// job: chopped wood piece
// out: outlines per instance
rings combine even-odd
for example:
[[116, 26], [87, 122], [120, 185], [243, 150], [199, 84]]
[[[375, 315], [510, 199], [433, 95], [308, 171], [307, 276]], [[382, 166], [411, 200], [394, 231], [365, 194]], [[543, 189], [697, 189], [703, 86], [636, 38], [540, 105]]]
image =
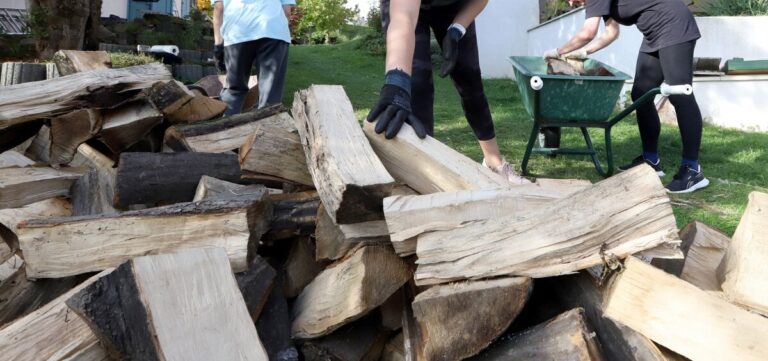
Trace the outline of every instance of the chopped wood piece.
[[560, 315], [551, 320], [515, 335], [508, 339], [502, 340], [478, 356], [471, 359], [476, 361], [529, 360], [557, 360], [598, 361], [603, 360], [598, 345], [588, 327], [584, 315], [584, 309], [576, 308]]
[[[196, 90], [202, 90], [204, 94], [210, 97], [219, 98], [222, 91], [226, 84], [226, 75], [209, 75], [202, 78], [190, 87]], [[248, 84], [249, 90], [245, 97], [242, 110], [247, 113], [254, 107], [258, 105], [259, 95], [257, 76], [254, 75], [249, 78]]]
[[[549, 206], [518, 214], [513, 219], [503, 218], [474, 222], [457, 229], [430, 232], [419, 236], [417, 245], [418, 267], [415, 276], [417, 284], [426, 285], [465, 279], [476, 279], [507, 275], [527, 276], [539, 278], [565, 274], [602, 264], [605, 257], [623, 257], [666, 243], [679, 243], [675, 219], [666, 190], [650, 166], [642, 166], [622, 173], [562, 199], [551, 202]], [[559, 223], [552, 220], [552, 209], [558, 210]]]
[[0, 168], [19, 167], [25, 167], [30, 166], [35, 164], [35, 162], [18, 152], [11, 150], [4, 152], [0, 154]]
[[269, 360], [284, 361], [298, 361], [298, 352], [293, 346], [293, 342], [291, 338], [290, 321], [290, 317], [286, 300], [279, 285], [279, 279], [274, 283], [279, 286], [274, 287], [261, 314], [257, 323], [257, 330], [263, 344], [269, 356]]
[[564, 186], [556, 188], [547, 187], [536, 184], [517, 186], [518, 187], [433, 193], [426, 195], [404, 196], [393, 196], [384, 199], [384, 212], [393, 247], [399, 255], [404, 256], [416, 253], [416, 237], [425, 232], [451, 229], [472, 221], [504, 218], [509, 219], [515, 215], [525, 213], [548, 205], [551, 201], [564, 198], [576, 191], [588, 188], [583, 185]]
[[4, 324], [2, 313], [4, 314], [3, 303], [7, 300], [3, 298], [2, 290], [2, 282], [7, 279], [10, 279], [23, 265], [23, 259], [17, 255], [13, 254], [5, 243], [0, 242], [0, 259], [7, 256], [4, 260], [0, 260], [0, 325]]
[[2, 263], [9, 259], [14, 255], [14, 251], [10, 248], [6, 242], [2, 241], [0, 241], [0, 263]]
[[404, 341], [403, 348], [406, 360], [415, 361], [422, 361], [426, 360], [424, 353], [424, 340], [425, 338], [413, 313], [412, 304], [416, 290], [412, 280], [403, 287], [403, 316], [402, 321], [403, 337]]
[[90, 109], [80, 109], [58, 117], [51, 119], [50, 138], [51, 143], [50, 148], [50, 164], [67, 164], [72, 161], [77, 151], [78, 146], [97, 135], [100, 131], [102, 127], [102, 119], [100, 110]]
[[308, 170], [304, 153], [298, 133], [292, 118], [286, 113], [279, 114], [262, 120], [257, 123], [253, 132], [245, 141], [239, 152], [239, 156], [242, 169], [250, 172], [278, 177], [293, 182], [309, 186], [313, 186], [312, 178]]
[[81, 144], [78, 148], [74, 158], [70, 165], [92, 168], [92, 171], [79, 179], [72, 187], [71, 192], [73, 207], [72, 215], [77, 216], [116, 213], [117, 211], [113, 206], [113, 201], [115, 192], [116, 172], [113, 161], [95, 149], [86, 144]]
[[582, 307], [588, 324], [593, 327], [606, 360], [647, 361], [666, 361], [659, 348], [649, 339], [626, 326], [603, 316], [603, 292], [595, 283], [593, 278], [584, 271], [578, 274], [553, 278], [541, 281], [548, 283], [542, 287], [550, 286], [561, 305], [566, 309]]
[[306, 236], [296, 238], [285, 263], [285, 272], [284, 293], [287, 298], [296, 298], [301, 292], [323, 269], [325, 264], [315, 261], [315, 247], [311, 239]]
[[195, 96], [183, 83], [175, 80], [173, 80], [166, 82], [159, 82], [155, 84], [147, 91], [149, 100], [155, 107], [165, 115], [172, 114], [178, 110]]
[[20, 224], [17, 232], [21, 249], [25, 257], [28, 276], [34, 278], [56, 278], [96, 271], [115, 266], [133, 257], [149, 254], [167, 253], [197, 247], [222, 247], [227, 249], [234, 271], [243, 271], [247, 268], [246, 258], [249, 252], [249, 241], [254, 252], [259, 239], [268, 228], [272, 213], [271, 203], [266, 199], [251, 198], [234, 200], [211, 200], [200, 202], [175, 204], [170, 206], [125, 212], [117, 214], [35, 220]]
[[257, 255], [251, 263], [247, 271], [235, 274], [236, 279], [249, 313], [254, 324], [257, 322], [273, 288], [276, 275], [276, 271], [262, 258]]
[[103, 70], [110, 69], [112, 65], [111, 58], [106, 51], [89, 51], [67, 50], [60, 50], [54, 54], [53, 60], [56, 65], [58, 72], [60, 76], [65, 76], [80, 72], [96, 70]]
[[37, 120], [11, 126], [0, 130], [0, 152], [4, 152], [10, 150], [14, 150], [21, 153], [24, 153], [29, 145], [30, 139], [35, 136], [43, 125], [43, 120]]
[[50, 198], [69, 195], [69, 191], [72, 184], [87, 171], [81, 168], [73, 168], [57, 169], [42, 167], [26, 167], [24, 168], [5, 168], [0, 171], [0, 208], [17, 208]]
[[403, 305], [403, 292], [401, 288], [392, 295], [380, 306], [379, 311], [382, 321], [382, 326], [392, 331], [396, 331], [402, 329], [402, 320], [404, 308]]
[[679, 277], [684, 280], [706, 291], [721, 291], [720, 283], [717, 278], [717, 267], [721, 262], [731, 241], [729, 237], [721, 232], [712, 228], [701, 222], [695, 221], [688, 224], [680, 233], [682, 239], [684, 244], [689, 244], [689, 248]]
[[295, 236], [308, 235], [315, 233], [317, 215], [320, 204], [320, 200], [316, 191], [309, 191], [305, 192], [276, 194], [269, 196], [274, 205], [274, 214], [269, 232], [263, 238], [264, 241], [273, 241], [283, 239], [291, 238]]
[[389, 338], [390, 332], [382, 328], [376, 313], [344, 326], [328, 336], [304, 342], [301, 346], [301, 351], [306, 361], [378, 361], [385, 345]]
[[50, 127], [46, 126], [42, 126], [34, 137], [32, 141], [25, 151], [25, 155], [34, 160], [40, 163], [50, 164], [50, 152], [51, 140]]
[[91, 146], [87, 144], [82, 144], [77, 148], [77, 153], [70, 165], [75, 166], [110, 171], [116, 174], [116, 170], [113, 168], [115, 164], [113, 160]]
[[163, 116], [153, 105], [146, 100], [143, 99], [122, 105], [117, 108], [103, 112], [103, 124], [99, 139], [115, 154], [120, 153], [141, 140], [144, 137], [156, 126], [162, 122]]
[[389, 196], [395, 182], [376, 155], [362, 132], [350, 102], [341, 86], [323, 86], [313, 85], [308, 89], [297, 92], [294, 98], [293, 114], [301, 139], [310, 173], [319, 193], [324, 206], [335, 224], [350, 224], [383, 219], [382, 206], [382, 198]]
[[189, 124], [179, 124], [169, 127], [166, 131], [164, 142], [175, 151], [186, 151], [216, 153], [227, 152], [240, 148], [257, 127], [259, 121], [273, 117], [288, 117], [283, 105], [276, 105], [253, 112], [245, 113], [214, 120]]
[[13, 259], [9, 260], [5, 263], [16, 268], [15, 272], [0, 282], [0, 329], [6, 324], [30, 313], [38, 309], [44, 305], [68, 291], [84, 280], [82, 277], [71, 277], [60, 279], [51, 279], [32, 281], [27, 279], [23, 260], [17, 256]]
[[235, 182], [240, 179], [240, 168], [236, 154], [192, 153], [125, 153], [121, 154], [117, 173], [114, 205], [119, 208], [126, 208], [130, 205], [137, 204], [151, 204], [163, 202], [171, 203], [184, 202], [193, 200], [196, 190], [202, 176], [206, 175], [226, 181]]
[[316, 242], [316, 260], [336, 260], [341, 258], [354, 248], [363, 245], [390, 245], [387, 226], [384, 221], [372, 221], [354, 224], [337, 225], [332, 220], [322, 205], [318, 208], [317, 215], [317, 224], [315, 232]]
[[189, 123], [209, 120], [217, 117], [223, 114], [227, 107], [227, 104], [221, 101], [202, 95], [196, 95], [174, 112], [168, 115], [168, 120], [172, 123], [176, 124], [181, 123]]
[[69, 201], [63, 198], [51, 198], [19, 208], [10, 208], [0, 210], [0, 238], [8, 244], [15, 253], [18, 249], [17, 226], [23, 221], [34, 219], [39, 219], [51, 217], [66, 217], [72, 215], [72, 207]]
[[207, 199], [222, 199], [237, 198], [245, 196], [253, 196], [260, 197], [267, 194], [267, 188], [262, 185], [242, 185], [221, 180], [207, 176], [202, 176], [195, 193], [193, 201], [199, 201]]
[[0, 329], [0, 354], [4, 359], [18, 361], [61, 360], [71, 360], [71, 356], [93, 347], [93, 343], [99, 340], [82, 318], [78, 317], [66, 306], [65, 301], [81, 290], [87, 287], [103, 276], [108, 274], [113, 270], [108, 270], [90, 278], [37, 310], [5, 326]]
[[506, 179], [431, 137], [422, 140], [418, 138], [412, 128], [405, 123], [395, 139], [386, 140], [383, 134], [376, 134], [374, 130], [375, 123], [365, 122], [363, 129], [371, 145], [388, 170], [398, 181], [406, 184], [421, 194], [472, 189], [509, 187], [510, 183]]
[[492, 341], [506, 330], [523, 308], [532, 290], [532, 280], [528, 278], [504, 278], [493, 280], [451, 284], [433, 287], [417, 295], [413, 303], [413, 312], [425, 336], [424, 351], [427, 360], [460, 360], [476, 354], [488, 346]]
[[385, 346], [382, 355], [381, 361], [405, 361], [404, 342], [403, 334], [402, 332], [393, 337]]
[[718, 270], [718, 277], [722, 282], [722, 288], [729, 299], [736, 303], [747, 307], [768, 316], [768, 253], [768, 193], [752, 192], [749, 196], [749, 201], [738, 226], [733, 236], [732, 241]]
[[376, 246], [362, 247], [345, 259], [325, 269], [302, 291], [293, 306], [292, 334], [295, 339], [308, 339], [327, 335], [342, 326], [363, 316], [381, 304], [411, 277], [407, 265], [390, 249]]
[[172, 74], [161, 64], [150, 64], [125, 68], [93, 71], [78, 73], [72, 75], [39, 82], [28, 83], [5, 87], [0, 87], [0, 129], [13, 125], [66, 113], [72, 110], [89, 107], [104, 108], [116, 105], [131, 97], [131, 90], [138, 90], [150, 87], [156, 82], [170, 79]]
[[639, 260], [633, 257], [628, 257], [624, 265], [624, 270], [613, 281], [607, 292], [604, 309], [605, 316], [622, 323], [671, 350], [693, 360], [763, 360], [768, 352], [768, 319], [744, 310]]
[[71, 297], [66, 303], [75, 312], [86, 320], [109, 354], [117, 359], [154, 360], [267, 360], [267, 355], [260, 341], [234, 277], [225, 250], [221, 248], [200, 248], [169, 254], [138, 257], [124, 264]]

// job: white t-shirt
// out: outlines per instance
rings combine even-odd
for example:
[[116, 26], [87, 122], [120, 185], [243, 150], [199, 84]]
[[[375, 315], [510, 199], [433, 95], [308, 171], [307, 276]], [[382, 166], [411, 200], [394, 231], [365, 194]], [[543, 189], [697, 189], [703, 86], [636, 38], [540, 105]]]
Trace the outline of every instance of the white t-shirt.
[[263, 38], [271, 38], [291, 43], [291, 38], [288, 21], [283, 10], [283, 5], [295, 5], [295, 0], [211, 0], [212, 4], [221, 1], [224, 7], [223, 21], [221, 31], [224, 45], [227, 46]]

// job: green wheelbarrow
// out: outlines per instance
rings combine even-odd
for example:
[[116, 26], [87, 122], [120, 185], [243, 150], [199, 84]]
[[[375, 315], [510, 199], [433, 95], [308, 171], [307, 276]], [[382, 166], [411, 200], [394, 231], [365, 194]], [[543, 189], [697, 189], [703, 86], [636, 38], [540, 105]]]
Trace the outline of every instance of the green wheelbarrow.
[[[642, 105], [653, 100], [659, 94], [665, 95], [692, 94], [691, 85], [681, 85], [671, 86], [664, 84], [659, 88], [651, 90], [618, 114], [611, 117], [625, 81], [631, 79], [627, 74], [593, 59], [589, 59], [584, 62], [585, 71], [602, 67], [611, 74], [606, 76], [581, 76], [547, 75], [547, 62], [541, 57], [512, 56], [511, 60], [524, 106], [534, 122], [521, 167], [523, 174], [527, 174], [528, 162], [532, 154], [557, 155], [589, 155], [598, 173], [604, 177], [612, 176], [614, 169], [611, 136], [611, 128]], [[565, 128], [580, 128], [586, 144], [586, 148], [574, 149], [556, 147], [535, 147], [542, 129]], [[600, 128], [605, 130], [606, 158], [607, 167], [602, 166], [587, 128]]]

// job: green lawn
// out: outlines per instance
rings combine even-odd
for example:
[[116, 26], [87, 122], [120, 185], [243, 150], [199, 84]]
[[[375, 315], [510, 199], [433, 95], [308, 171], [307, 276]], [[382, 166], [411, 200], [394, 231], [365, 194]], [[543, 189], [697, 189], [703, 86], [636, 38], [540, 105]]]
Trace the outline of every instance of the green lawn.
[[[710, 126], [705, 126], [701, 160], [705, 173], [712, 183], [708, 188], [689, 195], [673, 195], [672, 200], [679, 227], [693, 220], [700, 220], [729, 234], [733, 233], [746, 205], [747, 195], [754, 190], [768, 192], [768, 150], [768, 134], [747, 133]], [[383, 58], [371, 56], [356, 48], [358, 39], [338, 45], [293, 46], [290, 50], [285, 102], [290, 105], [295, 91], [313, 84], [343, 84], [359, 118], [362, 119], [377, 100], [383, 77]], [[531, 120], [522, 106], [516, 84], [509, 80], [486, 80], [485, 87], [495, 122], [497, 135], [502, 152], [510, 162], [519, 166], [531, 127]], [[435, 137], [479, 162], [483, 156], [464, 118], [458, 96], [449, 80], [436, 77]], [[560, 157], [553, 159], [534, 155], [529, 165], [532, 175], [553, 178], [575, 178], [588, 179], [594, 182], [601, 180], [586, 157]], [[640, 143], [634, 118], [628, 118], [614, 128], [613, 137], [616, 163], [622, 164], [640, 153]], [[662, 180], [665, 184], [670, 181], [678, 166], [681, 144], [677, 127], [663, 125], [660, 151], [667, 176]], [[562, 145], [580, 146], [584, 141], [576, 130], [564, 130]], [[600, 131], [592, 133], [595, 143], [602, 143], [604, 139]]]

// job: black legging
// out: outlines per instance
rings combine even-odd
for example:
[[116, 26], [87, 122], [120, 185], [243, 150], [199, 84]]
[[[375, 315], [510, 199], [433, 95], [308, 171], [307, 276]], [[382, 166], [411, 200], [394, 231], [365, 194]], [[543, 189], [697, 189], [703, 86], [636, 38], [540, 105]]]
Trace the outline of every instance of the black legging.
[[[670, 85], [692, 84], [693, 76], [693, 68], [692, 61], [696, 40], [684, 43], [666, 47], [652, 53], [639, 52], [634, 83], [632, 90], [632, 99], [636, 100], [648, 91], [659, 86], [664, 82]], [[670, 95], [669, 100], [675, 108], [683, 146], [683, 159], [698, 160], [702, 134], [702, 116], [694, 95]], [[653, 103], [649, 102], [637, 109], [637, 120], [644, 152], [657, 153], [661, 126], [659, 117]]]
[[[450, 5], [429, 8], [421, 7], [415, 33], [415, 44], [412, 75], [412, 108], [414, 113], [425, 125], [429, 134], [433, 136], [434, 124], [434, 96], [433, 67], [431, 57], [430, 40], [430, 27], [442, 48], [442, 41], [449, 27], [466, 2], [462, 0]], [[467, 29], [466, 33], [459, 43], [459, 55], [456, 66], [450, 75], [461, 98], [462, 104], [466, 119], [473, 130], [478, 140], [485, 141], [495, 138], [495, 132], [492, 118], [487, 99], [485, 95], [481, 75], [475, 26], [473, 22]], [[381, 0], [382, 17], [385, 33], [387, 28], [389, 15], [389, 0]]]

